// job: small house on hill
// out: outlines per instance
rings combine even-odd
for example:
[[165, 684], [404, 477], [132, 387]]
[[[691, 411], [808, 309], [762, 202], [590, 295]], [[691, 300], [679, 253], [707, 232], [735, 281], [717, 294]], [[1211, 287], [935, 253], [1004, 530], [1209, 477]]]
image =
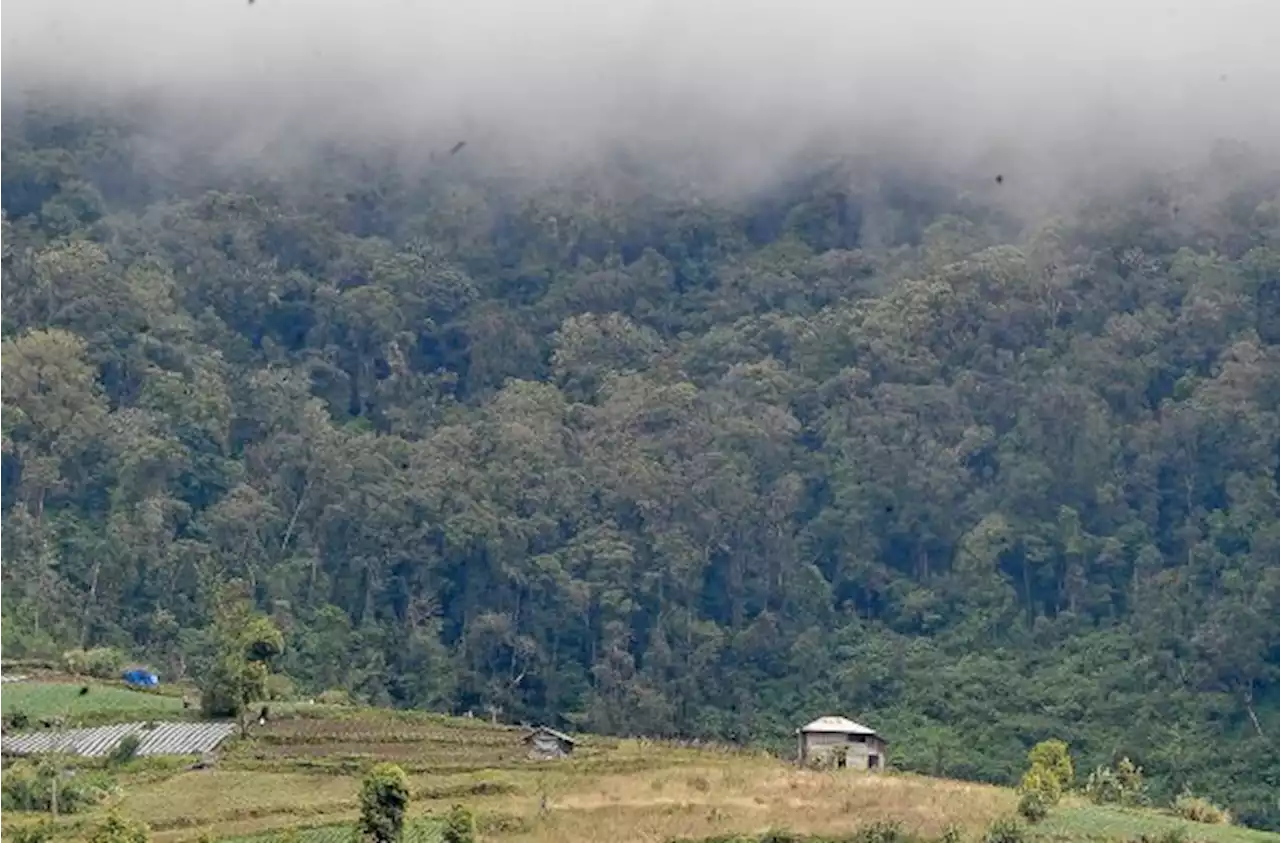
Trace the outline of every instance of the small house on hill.
[[571, 755], [576, 745], [576, 741], [568, 735], [545, 726], [534, 729], [523, 740], [529, 748], [528, 757], [532, 760], [550, 760], [564, 758]]
[[799, 760], [802, 765], [830, 766], [878, 771], [885, 769], [887, 742], [872, 729], [840, 716], [823, 716], [797, 730], [799, 738]]

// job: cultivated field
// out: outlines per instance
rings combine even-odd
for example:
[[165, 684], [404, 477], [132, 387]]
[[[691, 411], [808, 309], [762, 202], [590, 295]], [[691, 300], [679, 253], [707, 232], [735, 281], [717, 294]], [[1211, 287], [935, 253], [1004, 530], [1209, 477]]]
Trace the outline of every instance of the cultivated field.
[[[4, 683], [0, 692], [0, 709], [6, 718], [20, 711], [33, 722], [50, 718], [66, 718], [70, 725], [92, 725], [112, 721], [128, 720], [173, 719], [183, 714], [181, 698], [131, 689], [126, 687], [92, 681], [23, 681]], [[88, 694], [81, 694], [83, 688], [89, 688]]]
[[[780, 830], [843, 836], [876, 821], [897, 821], [908, 832], [936, 837], [951, 825], [976, 842], [991, 821], [1013, 813], [1017, 796], [1009, 789], [907, 775], [804, 771], [768, 755], [585, 736], [572, 760], [534, 763], [525, 759], [518, 729], [441, 716], [298, 705], [281, 710], [281, 717], [226, 750], [216, 769], [192, 770], [176, 764], [136, 762], [120, 774], [121, 790], [108, 804], [151, 825], [156, 843], [181, 843], [202, 837], [256, 843], [288, 839], [292, 843], [347, 843], [357, 811], [360, 775], [376, 760], [393, 759], [409, 772], [413, 798], [408, 843], [435, 843], [439, 829], [435, 820], [456, 803], [466, 803], [477, 815], [482, 840], [522, 843], [653, 843]], [[1125, 812], [1068, 801], [1032, 832], [1035, 840], [1128, 841], [1182, 827], [1189, 841], [1212, 843], [1280, 843], [1280, 836], [1228, 827], [1196, 826], [1157, 812]], [[70, 839], [95, 814], [64, 819], [59, 835]], [[21, 814], [5, 812], [6, 824], [23, 821]]]

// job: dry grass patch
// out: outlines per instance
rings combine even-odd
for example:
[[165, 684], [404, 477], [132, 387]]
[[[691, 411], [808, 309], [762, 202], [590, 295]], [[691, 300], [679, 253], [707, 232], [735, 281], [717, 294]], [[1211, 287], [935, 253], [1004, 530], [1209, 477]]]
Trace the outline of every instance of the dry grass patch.
[[351, 778], [213, 770], [188, 772], [151, 785], [129, 790], [118, 805], [126, 815], [143, 819], [156, 830], [196, 826], [217, 826], [234, 821], [282, 815], [293, 817], [316, 817], [352, 809], [357, 805], [356, 783]]
[[913, 777], [801, 771], [777, 762], [738, 767], [721, 765], [683, 769], [675, 775], [604, 775], [584, 787], [557, 793], [551, 812], [535, 832], [520, 839], [593, 840], [603, 824], [610, 826], [609, 840], [637, 841], [731, 833], [751, 833], [779, 827], [806, 833], [848, 833], [877, 820], [897, 820], [909, 831], [936, 837], [952, 824], [975, 834], [992, 820], [1013, 810], [1015, 798], [1011, 792], [988, 786]]

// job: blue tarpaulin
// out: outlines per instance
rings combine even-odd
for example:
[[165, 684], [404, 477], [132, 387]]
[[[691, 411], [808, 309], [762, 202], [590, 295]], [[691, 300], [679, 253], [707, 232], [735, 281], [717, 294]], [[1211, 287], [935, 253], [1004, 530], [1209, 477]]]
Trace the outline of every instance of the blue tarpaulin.
[[141, 669], [134, 669], [123, 672], [122, 676], [123, 680], [132, 685], [151, 687], [157, 686], [159, 682], [158, 676], [149, 670]]

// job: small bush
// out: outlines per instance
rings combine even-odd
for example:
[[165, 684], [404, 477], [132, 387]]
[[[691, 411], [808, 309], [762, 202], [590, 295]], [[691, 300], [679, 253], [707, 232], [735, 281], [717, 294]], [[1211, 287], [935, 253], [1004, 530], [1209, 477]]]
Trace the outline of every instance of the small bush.
[[1026, 837], [1025, 827], [1017, 820], [1013, 818], [1002, 818], [994, 821], [988, 828], [983, 838], [983, 843], [1025, 843]]
[[108, 763], [114, 766], [119, 766], [127, 763], [135, 757], [141, 744], [141, 740], [137, 735], [131, 734], [125, 736], [108, 755]]
[[14, 710], [7, 718], [9, 727], [19, 730], [27, 729], [30, 725], [30, 718], [24, 711], [18, 710]]
[[955, 825], [949, 825], [938, 839], [937, 843], [962, 843], [963, 839], [963, 835], [961, 829]]
[[351, 699], [349, 695], [345, 690], [337, 689], [331, 689], [323, 692], [317, 696], [316, 702], [323, 705], [336, 706], [342, 706], [351, 704]]
[[[47, 812], [52, 811], [52, 795], [55, 767], [48, 765], [35, 766], [26, 764], [18, 764], [5, 772], [0, 789], [0, 808], [7, 810]], [[60, 777], [58, 789], [58, 807], [60, 813], [78, 813], [94, 806], [115, 790], [115, 782], [110, 776], [83, 772], [75, 777]]]
[[66, 651], [63, 655], [63, 667], [70, 673], [108, 679], [117, 678], [125, 660], [124, 654], [118, 650], [108, 647], [101, 647], [88, 650], [76, 649]]
[[1188, 838], [1184, 829], [1180, 828], [1173, 828], [1158, 834], [1142, 834], [1130, 843], [1187, 843]]
[[1089, 776], [1084, 789], [1085, 795], [1096, 804], [1118, 804], [1128, 806], [1140, 805], [1146, 803], [1146, 789], [1142, 770], [1125, 757], [1121, 759], [1114, 767], [1099, 767]]
[[704, 777], [699, 775], [689, 777], [687, 782], [690, 787], [699, 792], [706, 793], [711, 789], [711, 783]]
[[38, 823], [27, 825], [17, 826], [11, 825], [10, 838], [6, 838], [12, 843], [47, 843], [54, 837], [54, 824], [45, 820]]
[[1024, 790], [1020, 796], [1017, 808], [1018, 814], [1032, 824], [1039, 823], [1047, 817], [1049, 810], [1049, 804], [1040, 792], [1033, 790]]
[[368, 774], [363, 781], [360, 794], [360, 817], [358, 826], [360, 838], [371, 843], [399, 843], [403, 836], [404, 821], [409, 799], [408, 780], [402, 769], [395, 764], [377, 764]]
[[1184, 792], [1173, 802], [1173, 810], [1178, 816], [1191, 821], [1204, 824], [1222, 825], [1231, 824], [1231, 818], [1228, 811], [1201, 797], [1197, 797], [1188, 792]]
[[1060, 782], [1053, 773], [1042, 767], [1034, 766], [1025, 773], [1019, 787], [1019, 793], [1024, 794], [1033, 794], [1046, 808], [1057, 804], [1061, 800], [1062, 790]]
[[1059, 792], [1071, 790], [1075, 780], [1074, 769], [1067, 744], [1060, 740], [1048, 740], [1039, 743], [1029, 752], [1028, 759], [1030, 769], [1039, 771], [1056, 781]]
[[762, 835], [759, 839], [759, 843], [802, 843], [801, 839], [796, 835], [790, 832], [783, 830], [769, 830]]
[[475, 824], [477, 833], [487, 835], [508, 835], [532, 833], [534, 826], [528, 818], [520, 816], [504, 814], [484, 814], [476, 818]]
[[856, 843], [905, 843], [909, 837], [903, 831], [901, 823], [894, 821], [878, 821], [860, 829], [853, 839]]
[[145, 824], [124, 819], [119, 813], [113, 810], [106, 818], [93, 829], [88, 838], [89, 843], [148, 843], [150, 836], [149, 828]]
[[442, 838], [443, 843], [475, 843], [476, 827], [474, 816], [464, 805], [454, 805], [446, 815]]
[[282, 674], [272, 674], [267, 677], [265, 685], [266, 691], [266, 700], [274, 702], [295, 700], [296, 694], [294, 682], [290, 677]]

